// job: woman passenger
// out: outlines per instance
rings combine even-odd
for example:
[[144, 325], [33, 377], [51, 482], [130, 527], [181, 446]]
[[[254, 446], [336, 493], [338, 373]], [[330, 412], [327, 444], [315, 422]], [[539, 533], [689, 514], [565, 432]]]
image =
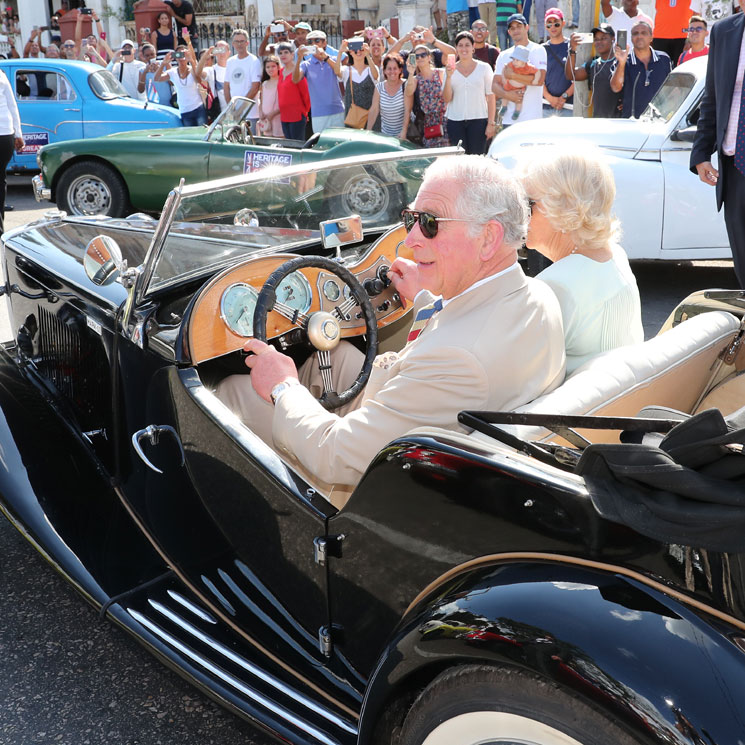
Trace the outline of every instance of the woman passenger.
[[643, 336], [639, 291], [625, 252], [619, 244], [619, 224], [612, 212], [616, 190], [612, 172], [600, 152], [592, 148], [575, 149], [563, 147], [539, 147], [521, 167], [522, 180], [532, 210], [526, 243], [529, 249], [537, 250], [554, 263], [536, 276], [551, 287], [559, 300], [564, 325], [568, 375], [597, 354], [622, 346], [643, 342]]

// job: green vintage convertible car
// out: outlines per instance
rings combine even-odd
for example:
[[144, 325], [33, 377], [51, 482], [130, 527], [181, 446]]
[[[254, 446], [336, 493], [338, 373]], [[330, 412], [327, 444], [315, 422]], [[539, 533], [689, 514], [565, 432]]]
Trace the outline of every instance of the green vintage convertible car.
[[[41, 174], [33, 179], [36, 200], [52, 200], [67, 213], [81, 216], [100, 215], [121, 217], [134, 212], [159, 213], [168, 192], [184, 179], [185, 183], [194, 183], [256, 171], [270, 165], [293, 165], [360, 155], [412, 149], [411, 143], [371, 132], [342, 128], [328, 129], [304, 141], [254, 136], [246, 119], [254, 101], [236, 97], [210, 128], [196, 127], [128, 132], [105, 137], [67, 141], [42, 148], [37, 159]], [[336, 205], [343, 214], [358, 214], [372, 222], [385, 221], [397, 215], [402, 206], [395, 202], [396, 192], [372, 171], [361, 169], [357, 176], [338, 184], [329, 184], [323, 197], [330, 204], [328, 188], [334, 188]]]

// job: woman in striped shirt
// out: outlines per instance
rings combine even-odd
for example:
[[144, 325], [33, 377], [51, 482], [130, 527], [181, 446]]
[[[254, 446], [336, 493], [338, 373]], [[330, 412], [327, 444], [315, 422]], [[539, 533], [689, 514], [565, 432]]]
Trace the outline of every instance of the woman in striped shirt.
[[411, 101], [404, 96], [404, 85], [403, 74], [404, 62], [400, 55], [395, 53], [386, 55], [383, 59], [383, 81], [377, 83], [367, 122], [367, 129], [372, 130], [379, 113], [381, 124], [381, 130], [383, 134], [406, 139], [408, 125], [411, 109]]

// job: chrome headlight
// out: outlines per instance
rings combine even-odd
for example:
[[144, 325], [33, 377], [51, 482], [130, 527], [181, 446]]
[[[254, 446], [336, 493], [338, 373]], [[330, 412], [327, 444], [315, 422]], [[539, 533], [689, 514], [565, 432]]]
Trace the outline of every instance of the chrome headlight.
[[41, 155], [39, 151], [37, 151], [36, 156], [36, 161], [37, 165], [40, 170], [42, 169], [42, 164]]

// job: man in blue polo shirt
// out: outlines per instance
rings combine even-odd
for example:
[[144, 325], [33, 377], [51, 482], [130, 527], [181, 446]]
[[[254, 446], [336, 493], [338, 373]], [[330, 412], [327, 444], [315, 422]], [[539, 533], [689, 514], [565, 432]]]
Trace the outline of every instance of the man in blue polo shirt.
[[626, 118], [632, 117], [639, 118], [672, 69], [671, 61], [667, 53], [652, 49], [653, 32], [650, 24], [645, 21], [638, 21], [631, 29], [632, 50], [623, 50], [616, 44], [615, 49], [617, 67], [611, 79], [611, 90], [617, 93], [623, 92], [623, 101], [622, 116]]
[[292, 79], [294, 83], [299, 83], [304, 77], [307, 81], [310, 99], [313, 133], [320, 132], [329, 127], [344, 127], [344, 106], [337, 77], [332, 66], [334, 60], [326, 53], [326, 35], [323, 31], [315, 30], [308, 34], [306, 40], [309, 45], [315, 45], [316, 53], [305, 58], [308, 48], [304, 46], [299, 47]]

